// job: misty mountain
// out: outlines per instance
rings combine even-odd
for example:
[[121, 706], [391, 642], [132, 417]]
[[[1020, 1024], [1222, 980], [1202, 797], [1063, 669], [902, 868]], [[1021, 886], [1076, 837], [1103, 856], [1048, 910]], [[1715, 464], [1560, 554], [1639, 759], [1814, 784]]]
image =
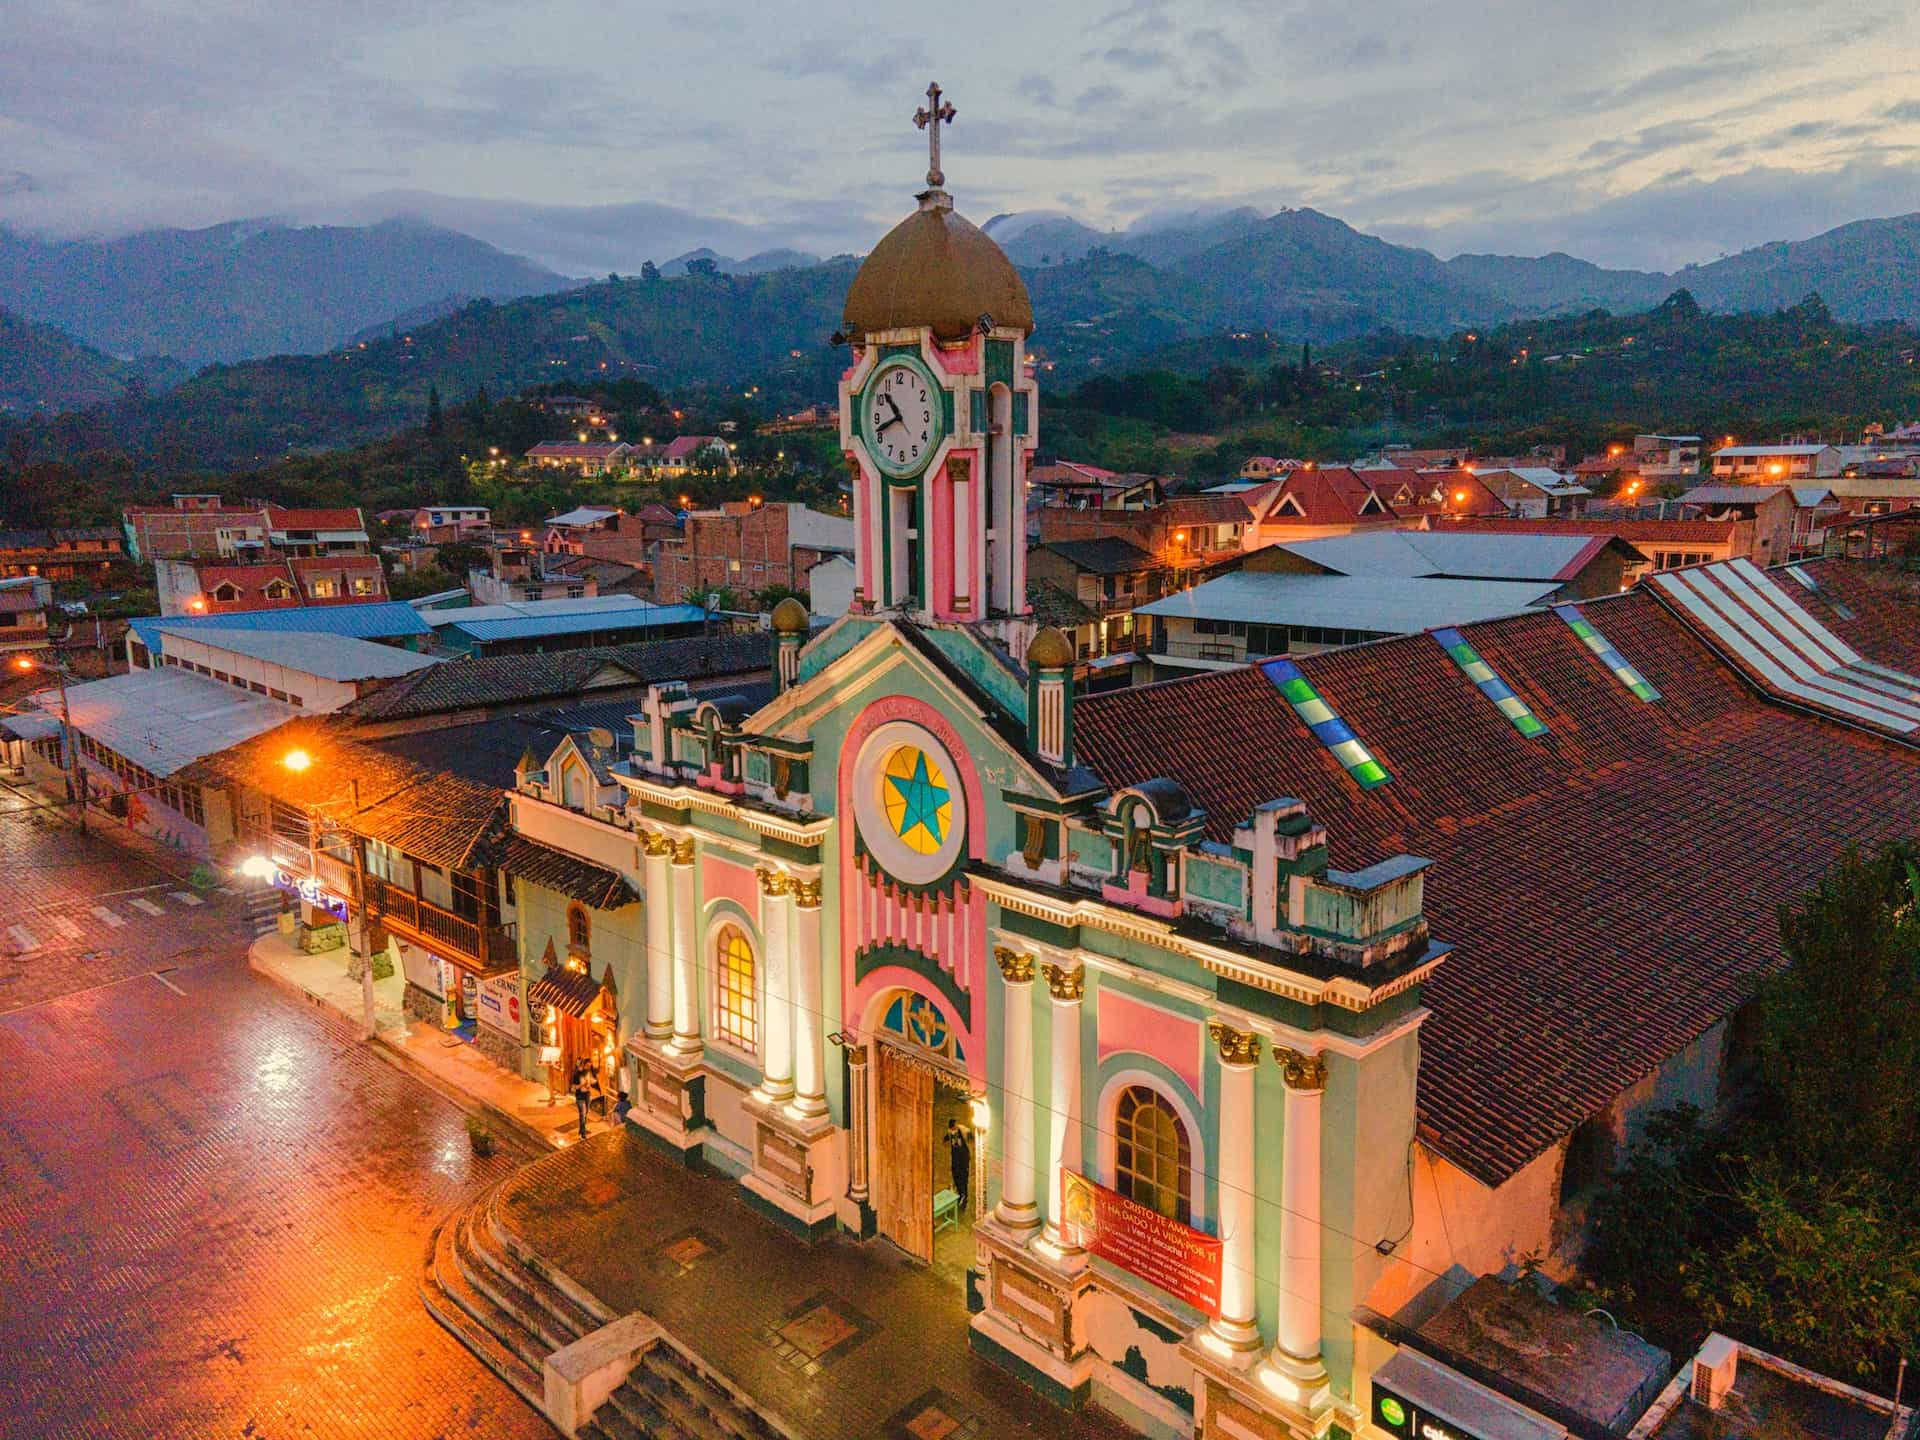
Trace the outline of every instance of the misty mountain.
[[1232, 239], [1261, 224], [1264, 217], [1250, 206], [1223, 212], [1199, 212], [1140, 221], [1124, 230], [1100, 231], [1063, 212], [1045, 211], [1015, 212], [995, 216], [982, 227], [1020, 267], [1038, 267], [1068, 263], [1084, 258], [1097, 247], [1134, 256], [1160, 267]]
[[728, 275], [749, 275], [784, 269], [805, 268], [822, 264], [821, 257], [807, 252], [786, 248], [770, 249], [739, 259], [719, 253], [709, 248], [701, 247], [686, 252], [660, 264], [659, 269], [663, 276], [682, 276], [688, 274], [690, 263], [703, 260], [712, 261], [718, 273]]
[[365, 227], [319, 226], [297, 228], [268, 222], [235, 222], [202, 230], [155, 230], [112, 240], [44, 241], [0, 228], [0, 303], [31, 319], [52, 324], [107, 354], [168, 354], [193, 364], [234, 361], [270, 354], [320, 352], [417, 307], [454, 295], [506, 298], [568, 288], [572, 280], [464, 234], [412, 221], [391, 220]]
[[123, 362], [82, 344], [55, 327], [38, 324], [0, 308], [0, 412], [19, 412], [39, 409], [70, 410], [122, 399], [131, 391], [161, 390], [185, 378], [187, 368], [164, 357]]

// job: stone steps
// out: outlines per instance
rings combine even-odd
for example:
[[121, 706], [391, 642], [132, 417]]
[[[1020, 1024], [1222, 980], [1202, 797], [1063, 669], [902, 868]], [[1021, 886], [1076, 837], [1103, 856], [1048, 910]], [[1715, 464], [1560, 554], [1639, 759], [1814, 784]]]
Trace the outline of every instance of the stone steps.
[[472, 1290], [459, 1273], [451, 1242], [455, 1217], [449, 1217], [434, 1229], [418, 1287], [427, 1311], [482, 1363], [537, 1409], [543, 1403], [544, 1389], [538, 1358], [531, 1360], [514, 1342], [516, 1331], [525, 1344], [525, 1334], [510, 1317]]
[[[549, 1355], [617, 1318], [567, 1277], [548, 1268], [495, 1214], [495, 1193], [490, 1191], [464, 1210], [447, 1217], [433, 1233], [419, 1287], [428, 1311], [473, 1353], [537, 1409], [544, 1408], [544, 1361]], [[764, 1421], [725, 1384], [664, 1339], [645, 1352], [628, 1378], [578, 1433], [582, 1440], [787, 1440], [783, 1433]]]

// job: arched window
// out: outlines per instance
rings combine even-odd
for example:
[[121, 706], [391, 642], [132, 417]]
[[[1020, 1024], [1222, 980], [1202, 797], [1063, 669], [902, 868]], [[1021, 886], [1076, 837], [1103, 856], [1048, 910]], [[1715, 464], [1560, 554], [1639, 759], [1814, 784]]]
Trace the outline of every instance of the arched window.
[[749, 1054], [757, 1052], [758, 1022], [755, 958], [748, 938], [738, 927], [728, 925], [719, 932], [715, 944], [712, 996], [712, 1024], [714, 1037]]
[[568, 808], [584, 813], [588, 808], [588, 787], [585, 772], [579, 764], [570, 760], [562, 765], [563, 804]]
[[569, 949], [584, 954], [590, 953], [590, 918], [587, 910], [583, 905], [576, 903], [569, 906], [567, 920]]
[[1191, 1143], [1186, 1128], [1169, 1103], [1150, 1087], [1135, 1084], [1123, 1090], [1118, 1099], [1114, 1122], [1116, 1138], [1114, 1189], [1136, 1202], [1183, 1224], [1191, 1223], [1192, 1165]]

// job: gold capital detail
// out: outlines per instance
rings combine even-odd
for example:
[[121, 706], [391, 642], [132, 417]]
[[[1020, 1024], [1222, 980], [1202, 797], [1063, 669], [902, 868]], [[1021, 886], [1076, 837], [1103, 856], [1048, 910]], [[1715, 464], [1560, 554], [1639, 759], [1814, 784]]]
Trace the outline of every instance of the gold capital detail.
[[771, 898], [788, 894], [792, 882], [790, 877], [781, 872], [763, 867], [755, 869], [763, 895]]
[[1240, 1031], [1218, 1020], [1208, 1022], [1208, 1032], [1218, 1047], [1221, 1061], [1225, 1064], [1250, 1065], [1257, 1062], [1261, 1046], [1260, 1036], [1250, 1031]]
[[1053, 999], [1061, 1001], [1078, 1001], [1083, 998], [1085, 973], [1082, 967], [1067, 968], [1050, 963], [1040, 966]]
[[642, 841], [646, 855], [657, 858], [671, 854], [674, 846], [671, 838], [660, 832], [652, 831], [643, 831]]
[[681, 866], [692, 866], [694, 859], [694, 840], [690, 837], [672, 840], [672, 863]]
[[791, 881], [792, 893], [797, 905], [802, 908], [817, 908], [821, 902], [821, 881], [817, 879], [812, 880], [796, 878]]
[[994, 958], [1006, 982], [1010, 984], [1030, 983], [1034, 977], [1035, 961], [1033, 955], [1017, 952], [1001, 945], [994, 948]]
[[1316, 1091], [1325, 1089], [1327, 1077], [1327, 1063], [1323, 1052], [1308, 1053], [1284, 1047], [1275, 1047], [1274, 1058], [1282, 1070], [1285, 1083], [1291, 1089]]

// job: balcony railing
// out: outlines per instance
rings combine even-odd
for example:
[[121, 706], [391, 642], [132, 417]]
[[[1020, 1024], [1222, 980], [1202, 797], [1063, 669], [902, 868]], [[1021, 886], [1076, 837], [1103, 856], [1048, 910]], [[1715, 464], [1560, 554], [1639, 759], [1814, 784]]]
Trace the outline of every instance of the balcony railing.
[[484, 971], [505, 968], [518, 962], [513, 938], [505, 927], [483, 924], [458, 915], [373, 876], [367, 876], [367, 899], [376, 918], [382, 923], [405, 932], [417, 942]]
[[1156, 641], [1152, 653], [1184, 658], [1228, 662], [1244, 662], [1246, 658], [1244, 643], [1236, 644], [1233, 640], [1198, 641], [1169, 639], [1162, 642]]

